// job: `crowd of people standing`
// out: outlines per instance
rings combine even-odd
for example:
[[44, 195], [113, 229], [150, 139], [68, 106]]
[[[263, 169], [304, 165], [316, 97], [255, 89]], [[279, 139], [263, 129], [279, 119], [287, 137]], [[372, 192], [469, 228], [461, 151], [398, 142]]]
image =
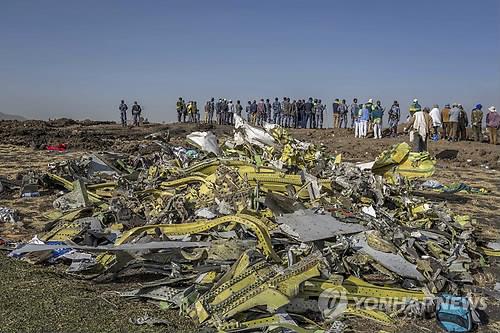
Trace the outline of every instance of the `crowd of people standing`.
[[[292, 100], [288, 97], [270, 99], [248, 100], [245, 106], [238, 99], [235, 103], [230, 99], [220, 98], [216, 101], [214, 97], [205, 102], [203, 122], [196, 101], [185, 101], [181, 96], [176, 103], [177, 121], [197, 123], [202, 122], [211, 124], [228, 125], [234, 124], [235, 115], [246, 119], [250, 123], [257, 126], [261, 126], [265, 123], [277, 124], [286, 128], [299, 128], [322, 129], [327, 110], [327, 106], [319, 98], [297, 99]], [[405, 126], [404, 131], [409, 133], [418, 151], [426, 150], [428, 140], [440, 140], [457, 141], [471, 139], [480, 142], [484, 141], [483, 132], [483, 120], [485, 120], [488, 136], [488, 141], [493, 144], [497, 144], [497, 132], [500, 127], [500, 116], [494, 106], [489, 107], [485, 117], [482, 105], [478, 104], [473, 108], [469, 116], [462, 105], [458, 103], [446, 104], [441, 110], [437, 104], [430, 108], [421, 106], [418, 100], [414, 99], [408, 108], [409, 116], [404, 122]], [[383, 118], [386, 113], [386, 109], [379, 100], [368, 99], [365, 103], [359, 103], [355, 97], [349, 105], [345, 99], [336, 98], [332, 104], [333, 128], [352, 128], [356, 138], [367, 138], [371, 131], [374, 139], [380, 139], [384, 136], [383, 127]], [[398, 127], [401, 122], [401, 109], [398, 101], [394, 101], [387, 111], [388, 130], [384, 132], [386, 136], [394, 137], [398, 135]], [[134, 126], [139, 126], [141, 118], [142, 109], [136, 100], [131, 109]], [[122, 127], [127, 125], [127, 105], [123, 99], [119, 106]]]

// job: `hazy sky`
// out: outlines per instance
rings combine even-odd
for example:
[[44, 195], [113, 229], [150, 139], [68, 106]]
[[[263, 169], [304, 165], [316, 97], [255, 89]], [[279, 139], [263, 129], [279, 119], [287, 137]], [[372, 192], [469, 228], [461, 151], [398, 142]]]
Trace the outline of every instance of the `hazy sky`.
[[175, 101], [180, 96], [203, 103], [207, 98], [223, 96], [244, 101], [260, 97], [318, 97], [327, 101], [329, 114], [334, 97], [381, 99], [385, 106], [397, 98], [404, 109], [415, 96], [425, 105], [461, 102], [469, 110], [475, 102], [500, 107], [500, 0], [422, 0], [418, 1], [380, 0], [317, 1], [313, 0], [193, 1], [134, 1], [0, 0], [0, 111], [33, 118], [68, 117], [118, 120], [118, 102], [123, 98], [130, 103], [137, 100], [144, 106], [145, 116], [155, 121], [172, 121], [175, 117]]

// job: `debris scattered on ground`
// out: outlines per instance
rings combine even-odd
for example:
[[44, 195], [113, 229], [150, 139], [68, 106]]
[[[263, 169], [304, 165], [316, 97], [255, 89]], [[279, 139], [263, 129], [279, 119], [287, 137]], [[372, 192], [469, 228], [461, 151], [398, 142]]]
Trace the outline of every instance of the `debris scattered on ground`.
[[13, 209], [5, 207], [0, 207], [0, 222], [7, 223], [16, 223], [19, 219], [19, 218], [16, 211]]
[[[70, 274], [97, 282], [116, 281], [132, 277], [145, 277], [141, 288], [121, 293], [124, 298], [149, 300], [164, 308], [177, 308], [182, 315], [189, 316], [201, 327], [210, 327], [226, 332], [261, 330], [271, 327], [289, 330], [341, 332], [345, 330], [344, 318], [358, 316], [391, 326], [398, 314], [425, 316], [435, 312], [435, 296], [443, 292], [462, 296], [474, 282], [473, 276], [481, 272], [490, 256], [500, 254], [493, 241], [477, 237], [475, 219], [456, 214], [443, 204], [434, 204], [411, 194], [412, 180], [430, 177], [435, 171], [435, 160], [427, 153], [412, 153], [407, 144], [397, 144], [381, 154], [373, 163], [360, 165], [342, 161], [340, 155], [329, 155], [324, 147], [295, 139], [285, 130], [276, 126], [256, 129], [237, 117], [234, 136], [217, 138], [212, 132], [197, 132], [186, 135], [191, 147], [176, 145], [162, 135], [153, 136], [149, 144], [159, 148], [150, 154], [101, 153], [52, 164], [46, 174], [31, 173], [24, 181], [25, 193], [44, 191], [60, 194], [54, 202], [54, 210], [44, 214], [49, 221], [44, 232], [27, 244], [18, 244], [12, 256], [35, 263], [66, 263]], [[137, 324], [168, 324], [164, 320], [147, 316], [130, 320]], [[362, 307], [362, 298], [377, 302], [378, 307]]]

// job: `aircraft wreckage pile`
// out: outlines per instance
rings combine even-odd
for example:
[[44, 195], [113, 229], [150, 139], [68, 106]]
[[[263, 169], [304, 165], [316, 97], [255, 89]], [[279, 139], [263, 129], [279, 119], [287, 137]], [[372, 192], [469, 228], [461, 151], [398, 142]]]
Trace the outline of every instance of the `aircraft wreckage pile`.
[[[426, 153], [413, 153], [407, 144], [400, 144], [383, 153], [374, 163], [355, 165], [325, 153], [322, 147], [292, 139], [281, 127], [254, 128], [238, 118], [234, 136], [221, 142], [210, 132], [194, 132], [186, 137], [193, 148], [172, 146], [158, 134], [150, 143], [161, 146], [161, 152], [137, 157], [103, 153], [50, 165], [48, 173], [40, 177], [46, 186], [66, 188], [54, 202], [55, 210], [46, 215], [52, 220], [45, 233], [14, 250], [11, 255], [37, 262], [70, 262], [68, 272], [100, 282], [141, 274], [157, 276], [156, 280], [145, 282], [143, 288], [121, 293], [125, 297], [154, 301], [165, 307], [177, 308], [204, 328], [228, 332], [250, 329], [282, 328], [305, 332], [327, 332], [334, 325], [342, 325], [332, 304], [343, 298], [342, 316], [364, 316], [390, 325], [397, 313], [421, 315], [430, 309], [423, 306], [426, 297], [444, 291], [458, 294], [485, 262], [485, 250], [474, 234], [474, 221], [467, 216], [456, 215], [441, 204], [432, 204], [410, 194], [410, 179], [430, 176], [434, 171], [434, 160]], [[388, 306], [369, 310], [355, 307], [353, 302], [362, 297], [370, 297]]]

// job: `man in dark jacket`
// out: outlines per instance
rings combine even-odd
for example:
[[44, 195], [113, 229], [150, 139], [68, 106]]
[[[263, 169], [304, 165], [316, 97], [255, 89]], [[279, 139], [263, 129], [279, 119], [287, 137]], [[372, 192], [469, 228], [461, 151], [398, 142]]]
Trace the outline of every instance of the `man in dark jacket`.
[[458, 130], [459, 134], [458, 136], [459, 140], [463, 140], [463, 141], [467, 140], [467, 134], [466, 129], [468, 126], [468, 118], [467, 114], [463, 108], [463, 107], [460, 103], [458, 106], [460, 111], [459, 115]]
[[121, 119], [121, 125], [124, 127], [128, 126], [127, 125], [127, 113], [128, 107], [124, 100], [121, 100], [121, 104], [119, 106], [120, 113]]
[[307, 123], [309, 120], [309, 127], [312, 128], [313, 128], [312, 112], [313, 106], [313, 99], [310, 97], [306, 103], [304, 105], [304, 114], [305, 116], [303, 120], [303, 128], [307, 128]]

